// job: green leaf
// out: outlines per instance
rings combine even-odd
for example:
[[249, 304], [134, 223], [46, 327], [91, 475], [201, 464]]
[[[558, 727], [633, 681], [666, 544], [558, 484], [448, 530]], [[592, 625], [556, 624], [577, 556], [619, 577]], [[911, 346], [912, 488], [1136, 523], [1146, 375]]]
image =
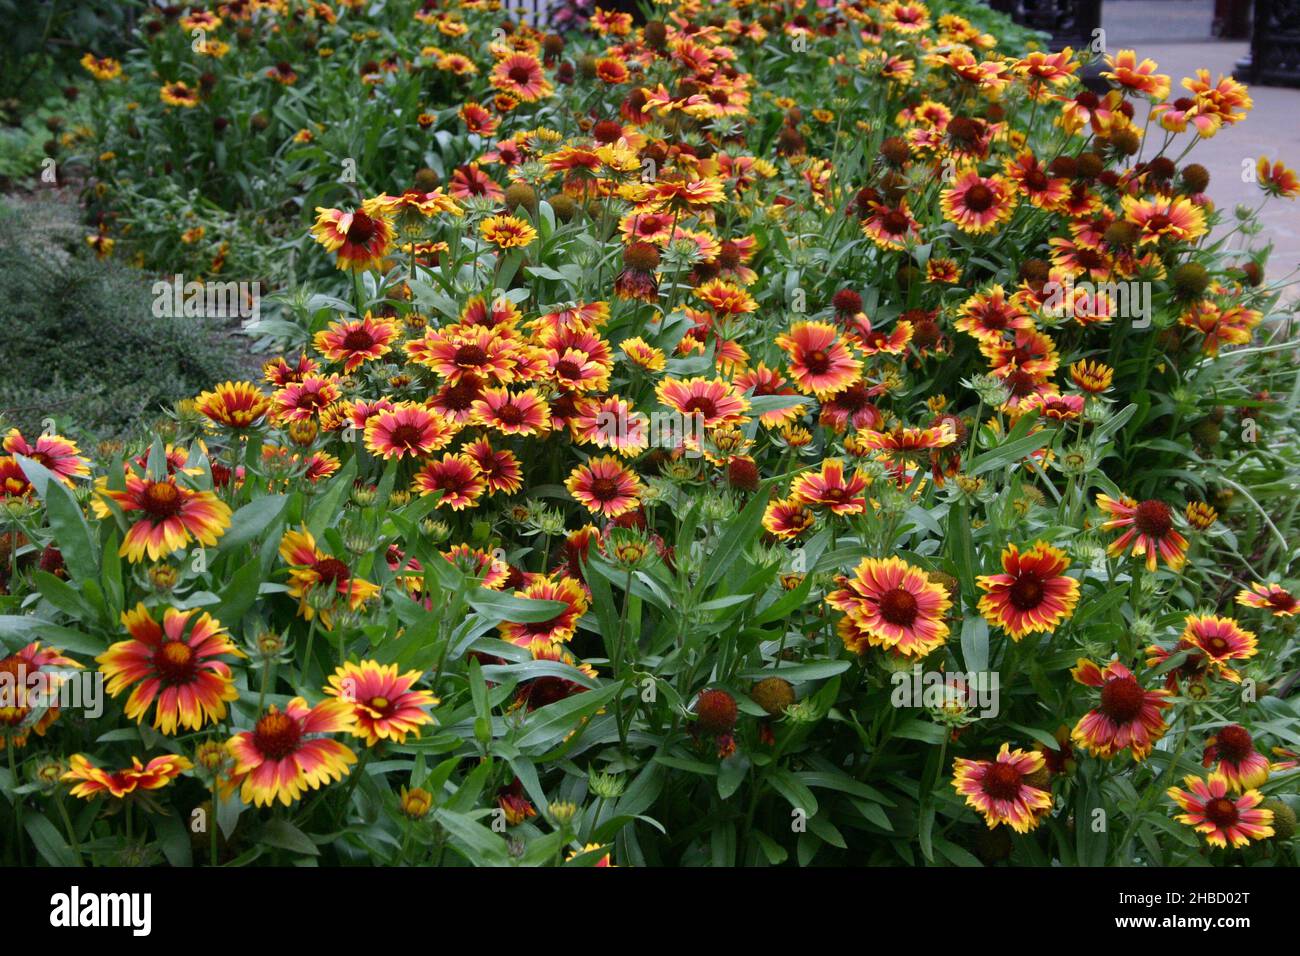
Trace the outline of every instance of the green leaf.
[[284, 495], [268, 495], [254, 500], [240, 508], [232, 517], [230, 527], [218, 543], [218, 554], [227, 554], [255, 540], [280, 516], [289, 499]]
[[577, 694], [534, 711], [527, 719], [523, 733], [517, 741], [517, 745], [521, 750], [529, 747], [548, 746], [577, 727], [582, 719], [594, 713], [623, 689], [623, 683], [614, 683], [598, 690], [592, 690]]
[[486, 827], [478, 823], [467, 815], [444, 808], [436, 811], [435, 818], [446, 830], [453, 840], [469, 851], [468, 858], [473, 865], [503, 865], [507, 858], [507, 851], [505, 842]]
[[98, 576], [100, 550], [82, 511], [69, 489], [51, 472], [36, 461], [17, 455], [20, 466], [45, 505], [49, 524], [70, 576], [77, 581]]
[[45, 816], [37, 814], [28, 814], [23, 821], [24, 827], [41, 857], [52, 866], [61, 867], [76, 867], [81, 865], [81, 861], [60, 832]]
[[319, 850], [313, 841], [302, 831], [285, 819], [272, 818], [261, 828], [259, 837], [260, 842], [306, 856], [319, 856]]

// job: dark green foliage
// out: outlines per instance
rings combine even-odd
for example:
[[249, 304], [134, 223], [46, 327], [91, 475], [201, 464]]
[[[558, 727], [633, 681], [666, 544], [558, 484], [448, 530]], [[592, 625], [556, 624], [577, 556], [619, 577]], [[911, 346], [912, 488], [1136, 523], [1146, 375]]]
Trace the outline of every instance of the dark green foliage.
[[224, 325], [207, 319], [154, 317], [152, 310], [153, 297], [147, 276], [114, 261], [101, 262], [75, 239], [40, 233], [38, 203], [23, 212], [0, 206], [0, 291], [4, 332], [0, 347], [0, 412], [6, 427], [17, 426], [26, 434], [40, 432], [45, 417], [75, 423], [75, 433], [91, 439], [121, 436], [178, 398], [193, 396], [216, 381], [238, 374], [242, 348]]

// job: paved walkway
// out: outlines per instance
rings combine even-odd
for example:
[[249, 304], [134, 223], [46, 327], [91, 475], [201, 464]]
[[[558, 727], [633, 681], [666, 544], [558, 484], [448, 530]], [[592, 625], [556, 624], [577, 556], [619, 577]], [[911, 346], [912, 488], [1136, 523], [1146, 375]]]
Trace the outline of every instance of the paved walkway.
[[[1209, 69], [1212, 82], [1221, 74], [1230, 75], [1237, 60], [1246, 54], [1249, 45], [1243, 41], [1218, 41], [1209, 39], [1213, 0], [1107, 0], [1103, 4], [1103, 25], [1108, 49], [1134, 48], [1141, 57], [1151, 57], [1159, 66], [1159, 72], [1171, 75], [1174, 97], [1182, 90], [1181, 79], [1194, 76], [1197, 68]], [[1243, 180], [1243, 169], [1253, 171], [1254, 160], [1261, 156], [1282, 160], [1289, 168], [1300, 169], [1300, 90], [1276, 87], [1250, 86], [1254, 107], [1245, 121], [1223, 129], [1214, 137], [1196, 144], [1187, 158], [1206, 167], [1212, 176], [1208, 192], [1218, 207], [1229, 214], [1239, 204], [1255, 209], [1264, 197], [1257, 184]], [[1248, 240], [1253, 249], [1272, 241], [1274, 246], [1266, 274], [1274, 280], [1300, 267], [1300, 200], [1269, 199], [1259, 216], [1265, 229]], [[1135, 121], [1143, 123], [1146, 115], [1140, 111]], [[1235, 221], [1220, 230], [1232, 230]], [[1243, 241], [1239, 233], [1232, 242]]]

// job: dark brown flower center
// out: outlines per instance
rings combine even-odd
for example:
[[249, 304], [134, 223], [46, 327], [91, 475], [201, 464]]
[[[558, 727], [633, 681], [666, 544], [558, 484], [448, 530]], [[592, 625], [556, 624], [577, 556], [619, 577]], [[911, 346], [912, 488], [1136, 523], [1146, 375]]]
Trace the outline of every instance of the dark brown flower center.
[[1133, 721], [1140, 713], [1145, 701], [1145, 693], [1133, 676], [1112, 679], [1105, 684], [1101, 692], [1101, 711], [1119, 725]]
[[485, 364], [488, 358], [486, 350], [476, 344], [462, 345], [456, 351], [454, 360], [457, 365], [461, 366], [476, 367]]
[[617, 497], [619, 489], [617, 482], [614, 479], [606, 477], [602, 477], [594, 479], [591, 485], [591, 494], [598, 500], [603, 501], [609, 501]]
[[1239, 725], [1232, 724], [1224, 727], [1216, 735], [1216, 745], [1223, 758], [1238, 764], [1253, 752], [1253, 743], [1250, 733]]
[[144, 509], [151, 517], [161, 520], [173, 517], [180, 513], [183, 503], [179, 489], [173, 484], [169, 482], [153, 483], [145, 490], [142, 503]]
[[1171, 223], [1171, 219], [1167, 214], [1159, 213], [1148, 218], [1146, 222], [1146, 226], [1149, 231], [1156, 232], [1160, 232], [1169, 227]]
[[704, 415], [706, 419], [712, 419], [717, 413], [717, 406], [713, 399], [707, 396], [692, 396], [683, 406], [683, 411], [688, 414], [698, 412]]
[[1019, 609], [1025, 611], [1034, 609], [1042, 603], [1044, 595], [1044, 586], [1035, 573], [1023, 573], [1009, 589], [1009, 598], [1012, 604]]
[[348, 241], [355, 244], [364, 245], [372, 239], [376, 231], [376, 226], [373, 220], [363, 212], [355, 212], [347, 233]]
[[895, 210], [891, 210], [883, 216], [881, 222], [885, 231], [890, 234], [897, 235], [905, 233], [909, 227], [908, 217], [900, 211]]
[[518, 84], [526, 84], [532, 79], [532, 72], [527, 65], [515, 65], [510, 68], [508, 72], [509, 79]]
[[523, 412], [519, 407], [512, 404], [506, 404], [499, 407], [495, 413], [497, 420], [503, 424], [510, 426], [515, 426], [519, 425], [523, 422], [525, 417]]
[[1233, 801], [1223, 796], [1206, 802], [1204, 813], [1207, 819], [1218, 827], [1223, 828], [1229, 827], [1237, 822], [1239, 815], [1236, 805]]
[[299, 723], [288, 715], [280, 712], [271, 712], [259, 719], [253, 731], [253, 741], [256, 748], [268, 760], [281, 760], [295, 752], [301, 739], [302, 733]]
[[993, 204], [995, 198], [991, 189], [981, 183], [977, 183], [969, 188], [965, 195], [964, 205], [969, 209], [977, 213], [987, 211]]
[[808, 352], [805, 358], [805, 365], [812, 374], [821, 375], [829, 371], [830, 367], [830, 362], [829, 357], [825, 351], [819, 349]]
[[1023, 774], [1012, 765], [998, 762], [992, 765], [985, 774], [982, 783], [983, 790], [989, 796], [994, 799], [1007, 801], [1015, 799], [1019, 794], [1023, 778]]
[[423, 430], [418, 426], [411, 424], [400, 424], [393, 429], [390, 434], [390, 441], [392, 445], [399, 447], [414, 448], [419, 445], [423, 436]]
[[915, 596], [906, 590], [900, 587], [887, 592], [879, 598], [879, 611], [882, 618], [889, 623], [902, 627], [910, 627], [914, 622], [917, 616], [918, 606]]
[[363, 329], [355, 329], [348, 332], [344, 338], [342, 344], [344, 349], [350, 351], [362, 351], [370, 348], [375, 344], [373, 336], [367, 331]]
[[1136, 527], [1143, 534], [1157, 539], [1164, 538], [1172, 529], [1172, 516], [1169, 507], [1163, 502], [1156, 500], [1147, 500], [1140, 503], [1135, 510], [1134, 522]]

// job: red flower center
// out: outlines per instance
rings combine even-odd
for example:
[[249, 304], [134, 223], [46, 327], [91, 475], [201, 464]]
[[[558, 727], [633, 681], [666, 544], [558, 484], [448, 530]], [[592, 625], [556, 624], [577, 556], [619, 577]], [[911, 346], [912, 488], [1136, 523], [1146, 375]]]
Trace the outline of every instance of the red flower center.
[[1149, 217], [1146, 221], [1146, 227], [1149, 231], [1158, 233], [1166, 229], [1170, 226], [1172, 221], [1168, 215], [1162, 213], [1158, 213]]
[[343, 561], [332, 557], [326, 557], [315, 562], [311, 569], [318, 577], [322, 583], [333, 585], [346, 580], [350, 574], [348, 567]]
[[183, 503], [179, 489], [173, 484], [169, 482], [158, 482], [150, 484], [144, 492], [142, 503], [143, 508], [151, 517], [161, 520], [173, 517], [180, 513]]
[[1234, 724], [1223, 727], [1216, 735], [1216, 745], [1222, 757], [1233, 763], [1239, 763], [1251, 754], [1253, 750], [1253, 743], [1250, 733], [1244, 728], [1239, 725]]
[[372, 239], [377, 231], [375, 222], [369, 216], [362, 212], [355, 212], [347, 233], [348, 241], [355, 244], [364, 245]]
[[985, 774], [982, 781], [982, 788], [987, 795], [994, 799], [1007, 801], [1015, 799], [1019, 794], [1023, 778], [1023, 774], [1011, 764], [997, 762], [990, 767]]
[[1296, 599], [1288, 593], [1283, 591], [1277, 591], [1270, 593], [1268, 599], [1269, 605], [1280, 610], [1289, 610], [1295, 607], [1296, 603]]
[[1023, 573], [1009, 589], [1009, 599], [1014, 606], [1021, 610], [1031, 610], [1037, 607], [1042, 603], [1044, 595], [1044, 588], [1037, 575], [1031, 573]]
[[570, 360], [562, 360], [556, 363], [554, 370], [558, 377], [569, 379], [576, 379], [581, 377], [581, 370], [577, 363]]
[[992, 206], [995, 198], [993, 191], [981, 183], [977, 183], [969, 188], [965, 194], [964, 205], [970, 210], [978, 213], [986, 211]]
[[879, 598], [879, 611], [882, 618], [892, 624], [902, 627], [910, 627], [916, 619], [918, 606], [915, 596], [908, 591], [900, 587], [887, 592]]
[[510, 68], [507, 74], [510, 80], [518, 84], [526, 84], [532, 79], [532, 72], [528, 66], [524, 65], [515, 65]]
[[1221, 829], [1229, 827], [1236, 823], [1239, 816], [1236, 804], [1231, 800], [1223, 796], [1206, 802], [1204, 813], [1207, 819]]
[[1170, 509], [1164, 502], [1157, 500], [1145, 500], [1137, 506], [1134, 516], [1134, 522], [1139, 532], [1150, 537], [1158, 539], [1162, 538], [1172, 530], [1172, 517]]
[[284, 759], [293, 753], [297, 748], [302, 736], [301, 726], [289, 715], [279, 712], [265, 714], [256, 724], [253, 733], [254, 746], [266, 759], [276, 761]]
[[196, 663], [193, 652], [189, 645], [181, 641], [168, 641], [161, 644], [155, 653], [153, 660], [154, 666], [164, 684], [171, 685], [188, 683], [194, 676]]
[[1133, 721], [1140, 713], [1145, 702], [1145, 693], [1133, 676], [1110, 679], [1101, 690], [1101, 711], [1119, 725]]

